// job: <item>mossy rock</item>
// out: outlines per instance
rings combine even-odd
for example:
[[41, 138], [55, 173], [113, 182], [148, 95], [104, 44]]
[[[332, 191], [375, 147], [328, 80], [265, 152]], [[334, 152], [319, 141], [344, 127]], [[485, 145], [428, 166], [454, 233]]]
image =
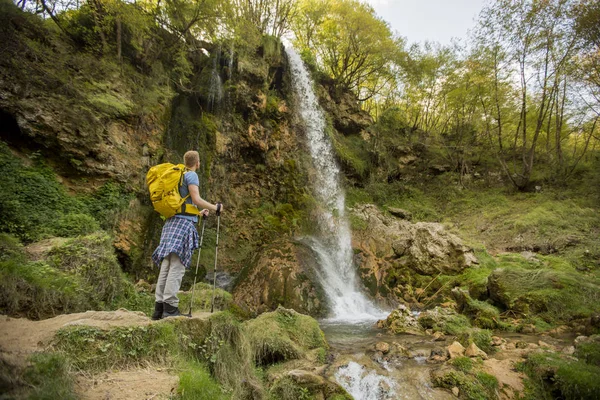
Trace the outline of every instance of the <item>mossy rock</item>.
[[475, 369], [463, 368], [460, 370], [449, 365], [445, 365], [439, 369], [431, 371], [431, 376], [434, 386], [445, 388], [450, 390], [455, 387], [460, 388], [460, 398], [471, 400], [497, 399], [498, 380], [493, 376]]
[[325, 337], [316, 320], [309, 316], [301, 314], [293, 310], [279, 307], [276, 311], [262, 314], [258, 317], [245, 323], [254, 357], [255, 363], [262, 366], [271, 365], [279, 362], [306, 357], [309, 350], [320, 348], [329, 349]]
[[600, 310], [597, 299], [600, 292], [600, 281], [593, 276], [584, 276], [575, 271], [546, 269], [499, 268], [493, 271], [488, 278], [488, 287], [490, 299], [506, 309], [528, 316], [538, 315], [547, 322], [552, 324], [567, 323], [573, 319], [588, 318]]

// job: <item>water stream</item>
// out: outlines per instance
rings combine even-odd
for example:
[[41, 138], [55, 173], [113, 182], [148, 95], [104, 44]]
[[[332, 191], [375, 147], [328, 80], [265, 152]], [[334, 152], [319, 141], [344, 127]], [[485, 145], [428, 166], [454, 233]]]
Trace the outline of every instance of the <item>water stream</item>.
[[338, 322], [345, 321], [349, 322], [370, 321], [385, 318], [387, 314], [375, 306], [360, 290], [353, 259], [353, 251], [351, 245], [351, 234], [349, 224], [345, 214], [345, 194], [340, 182], [340, 170], [334, 158], [331, 140], [327, 134], [325, 117], [313, 88], [313, 82], [300, 56], [289, 44], [285, 46], [290, 65], [293, 85], [297, 100], [300, 117], [305, 127], [307, 142], [314, 168], [314, 177], [311, 178], [313, 191], [318, 202], [318, 235], [305, 239], [317, 255], [320, 267], [317, 272], [330, 303], [330, 321]]

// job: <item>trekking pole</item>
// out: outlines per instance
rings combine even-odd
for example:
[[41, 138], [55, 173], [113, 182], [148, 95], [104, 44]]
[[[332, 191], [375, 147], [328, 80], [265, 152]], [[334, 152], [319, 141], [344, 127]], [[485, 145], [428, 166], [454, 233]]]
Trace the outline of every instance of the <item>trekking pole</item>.
[[217, 218], [217, 225], [216, 240], [215, 255], [215, 259], [213, 277], [213, 289], [211, 305], [211, 313], [213, 313], [214, 309], [214, 304], [216, 284], [217, 257], [218, 255], [219, 233], [220, 223], [220, 219], [221, 203], [217, 203], [217, 208], [216, 212]]
[[202, 248], [203, 238], [205, 228], [205, 224], [207, 217], [204, 213], [201, 220], [203, 220], [199, 246], [197, 259], [197, 263], [195, 272], [194, 281], [192, 288], [192, 294], [190, 303], [189, 314], [188, 316], [191, 317], [192, 315], [192, 311], [194, 296], [196, 282], [197, 276], [200, 260], [201, 252]]

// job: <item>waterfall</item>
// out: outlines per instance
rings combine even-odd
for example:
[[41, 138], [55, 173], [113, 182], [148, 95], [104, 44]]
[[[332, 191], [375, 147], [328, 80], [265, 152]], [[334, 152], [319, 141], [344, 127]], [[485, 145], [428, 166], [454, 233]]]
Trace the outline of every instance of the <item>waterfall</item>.
[[363, 400], [385, 400], [398, 398], [394, 390], [395, 384], [393, 380], [387, 377], [378, 374], [374, 371], [367, 371], [365, 367], [357, 363], [352, 361], [346, 367], [341, 367], [335, 375], [337, 382], [341, 384], [353, 398]]
[[207, 103], [208, 101], [207, 108], [208, 110], [214, 112], [217, 106], [221, 101], [223, 97], [223, 86], [221, 77], [219, 73], [221, 52], [221, 47], [219, 46], [216, 54], [213, 59], [213, 67], [210, 75], [208, 96]]
[[353, 262], [353, 250], [351, 246], [351, 233], [348, 221], [345, 215], [345, 194], [340, 183], [340, 171], [335, 161], [331, 141], [327, 134], [325, 116], [318, 102], [309, 73], [297, 52], [288, 44], [285, 49], [289, 59], [294, 90], [296, 95], [301, 119], [306, 129], [306, 135], [316, 175], [311, 179], [315, 196], [318, 201], [318, 235], [308, 239], [309, 244], [318, 256], [321, 269], [317, 272], [331, 304], [332, 319], [343, 321], [371, 320], [385, 317], [385, 313], [377, 309], [358, 288], [358, 281]]

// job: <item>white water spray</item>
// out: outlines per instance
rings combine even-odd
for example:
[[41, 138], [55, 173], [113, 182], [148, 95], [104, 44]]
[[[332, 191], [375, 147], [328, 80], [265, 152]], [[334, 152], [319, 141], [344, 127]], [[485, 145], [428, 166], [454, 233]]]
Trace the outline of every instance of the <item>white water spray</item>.
[[298, 53], [288, 44], [285, 49], [288, 56], [301, 118], [306, 127], [306, 134], [315, 172], [312, 182], [314, 191], [319, 204], [318, 222], [320, 235], [309, 239], [309, 244], [318, 255], [321, 269], [318, 273], [331, 304], [332, 319], [344, 321], [371, 320], [385, 318], [386, 314], [377, 308], [358, 290], [356, 273], [353, 263], [353, 251], [351, 245], [351, 235], [348, 221], [345, 215], [345, 194], [340, 184], [340, 171], [334, 159], [331, 142], [326, 132], [326, 124], [323, 112], [314, 91], [311, 78]]
[[365, 367], [355, 362], [350, 362], [347, 366], [339, 368], [338, 372], [335, 374], [335, 378], [353, 398], [363, 400], [385, 400], [397, 398], [394, 389], [395, 385], [393, 381], [389, 378], [378, 374], [374, 371], [367, 371]]

